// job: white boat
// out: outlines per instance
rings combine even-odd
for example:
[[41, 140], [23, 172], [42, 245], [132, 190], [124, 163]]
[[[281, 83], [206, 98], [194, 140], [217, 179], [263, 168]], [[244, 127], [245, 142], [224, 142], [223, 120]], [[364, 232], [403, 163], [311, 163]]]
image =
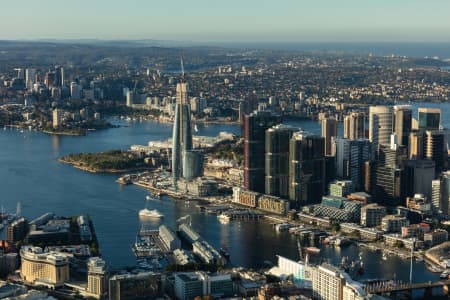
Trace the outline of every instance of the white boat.
[[145, 208], [139, 211], [139, 216], [145, 218], [163, 218], [164, 216], [155, 209], [151, 210]]
[[289, 223], [283, 223], [281, 224], [277, 224], [275, 227], [276, 231], [279, 232], [288, 231], [291, 226]]
[[220, 222], [224, 224], [229, 222], [230, 221], [230, 217], [228, 215], [221, 213], [223, 214], [220, 214], [216, 217], [218, 218]]
[[450, 271], [446, 270], [444, 271], [440, 274], [440, 278], [443, 279], [447, 279], [449, 277], [450, 273]]
[[196, 132], [198, 132], [198, 128], [196, 123], [194, 126], [195, 133]]

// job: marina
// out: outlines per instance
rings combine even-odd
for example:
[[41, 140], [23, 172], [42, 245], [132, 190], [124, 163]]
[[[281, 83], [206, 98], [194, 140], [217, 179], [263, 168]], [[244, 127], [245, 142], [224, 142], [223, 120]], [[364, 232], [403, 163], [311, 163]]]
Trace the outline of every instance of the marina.
[[[94, 132], [84, 137], [49, 136], [35, 131], [21, 133], [13, 129], [4, 131], [0, 136], [0, 143], [5, 146], [0, 151], [1, 172], [4, 179], [8, 178], [9, 187], [4, 197], [5, 211], [14, 211], [18, 199], [22, 202], [22, 213], [31, 219], [48, 212], [49, 206], [55, 214], [63, 215], [72, 214], [89, 214], [94, 219], [103, 258], [114, 267], [136, 265], [136, 258], [130, 247], [135, 242], [136, 232], [145, 223], [138, 218], [138, 212], [143, 206], [148, 190], [131, 185], [120, 185], [115, 182], [117, 175], [86, 173], [57, 162], [56, 158], [72, 153], [104, 151], [108, 149], [127, 148], [132, 144], [144, 144], [151, 140], [163, 140], [171, 135], [171, 125], [149, 121], [132, 123], [127, 127]], [[235, 219], [226, 224], [220, 223], [216, 215], [201, 212], [196, 206], [204, 203], [191, 200], [189, 206], [183, 201], [175, 201], [167, 195], [163, 195], [161, 201], [150, 201], [152, 209], [156, 209], [164, 215], [164, 223], [171, 228], [178, 228], [178, 219], [189, 214], [193, 228], [216, 249], [224, 248], [228, 251], [234, 264], [245, 267], [256, 268], [265, 266], [264, 261], [274, 262], [278, 254], [297, 260], [298, 256], [296, 237], [288, 232], [276, 233], [271, 222], [281, 222], [267, 217], [259, 221]], [[388, 256], [386, 263], [382, 263], [381, 252], [367, 248], [360, 248], [353, 244], [346, 247], [319, 245], [320, 255], [327, 262], [338, 265], [342, 256], [347, 256], [351, 259], [357, 259], [361, 251], [366, 269], [362, 279], [389, 277], [409, 281], [409, 260], [400, 259], [397, 255]], [[433, 273], [427, 270], [425, 261], [413, 261], [413, 283], [439, 279], [440, 273]], [[234, 130], [232, 125], [211, 125], [206, 128], [199, 125], [200, 134], [215, 136], [218, 132]], [[316, 122], [307, 121], [293, 125], [314, 131], [317, 126]], [[155, 229], [159, 222], [145, 222], [148, 227]], [[49, 181], [53, 183], [51, 189], [42, 189]], [[450, 111], [448, 104], [445, 111]], [[239, 130], [235, 125], [235, 133]], [[24, 182], [28, 188], [24, 189]]]

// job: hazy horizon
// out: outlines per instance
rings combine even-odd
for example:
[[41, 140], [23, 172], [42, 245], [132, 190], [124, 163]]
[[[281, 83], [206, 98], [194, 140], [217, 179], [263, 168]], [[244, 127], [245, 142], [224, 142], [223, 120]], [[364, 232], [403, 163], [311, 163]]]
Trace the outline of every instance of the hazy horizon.
[[2, 5], [3, 16], [0, 20], [0, 27], [6, 29], [0, 32], [0, 39], [6, 40], [39, 39], [85, 39], [118, 40], [149, 39], [203, 43], [248, 42], [269, 43], [328, 42], [450, 42], [450, 22], [446, 15], [450, 9], [450, 1], [438, 0], [431, 2], [409, 0], [390, 1], [386, 0], [374, 1], [347, 0], [341, 1], [323, 0], [317, 1], [283, 0], [285, 1], [255, 0], [242, 1], [234, 0], [217, 2], [204, 0], [178, 1], [151, 1], [137, 0], [129, 2], [115, 0], [79, 1], [66, 1], [48, 0], [44, 2], [25, 0], [20, 2], [10, 1]]

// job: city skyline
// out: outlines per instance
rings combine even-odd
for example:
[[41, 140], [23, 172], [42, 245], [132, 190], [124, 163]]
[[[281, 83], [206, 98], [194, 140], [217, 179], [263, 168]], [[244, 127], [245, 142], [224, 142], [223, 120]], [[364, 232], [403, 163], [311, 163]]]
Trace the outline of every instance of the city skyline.
[[152, 39], [200, 42], [372, 42], [376, 41], [397, 42], [450, 42], [447, 32], [450, 28], [450, 23], [446, 17], [446, 13], [450, 8], [450, 3], [442, 0], [434, 1], [432, 5], [422, 1], [401, 1], [389, 2], [384, 0], [370, 3], [352, 0], [335, 2], [331, 1], [310, 2], [286, 0], [282, 3], [270, 1], [251, 1], [239, 2], [235, 0], [213, 4], [204, 0], [175, 3], [136, 1], [131, 4], [118, 1], [66, 2], [51, 0], [44, 3], [31, 1], [5, 3], [2, 8], [5, 14], [0, 21], [0, 26], [7, 29], [0, 34], [1, 39]]

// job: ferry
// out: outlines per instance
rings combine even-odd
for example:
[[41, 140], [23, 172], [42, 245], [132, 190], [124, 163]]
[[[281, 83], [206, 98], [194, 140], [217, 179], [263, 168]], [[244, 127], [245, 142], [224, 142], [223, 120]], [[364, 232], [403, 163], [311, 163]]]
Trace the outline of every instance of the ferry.
[[146, 208], [143, 209], [139, 211], [139, 216], [143, 218], [150, 218], [159, 219], [164, 217], [164, 215], [160, 213], [155, 209], [154, 210], [150, 210]]

